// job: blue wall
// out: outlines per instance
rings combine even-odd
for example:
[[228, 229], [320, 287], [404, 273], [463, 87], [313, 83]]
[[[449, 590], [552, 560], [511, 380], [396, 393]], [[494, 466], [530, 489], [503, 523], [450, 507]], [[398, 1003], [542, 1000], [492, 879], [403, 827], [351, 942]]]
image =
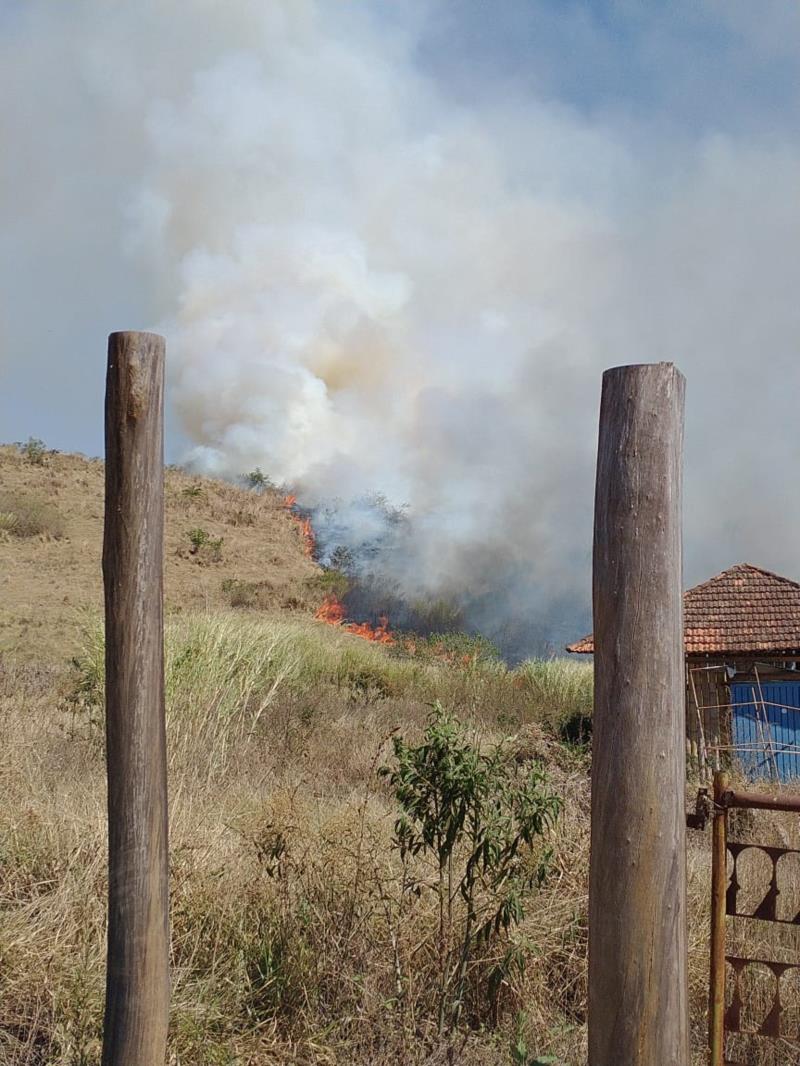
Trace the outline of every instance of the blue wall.
[[[751, 779], [775, 777], [775, 768], [780, 779], [786, 781], [800, 777], [800, 681], [783, 682], [761, 682], [760, 691], [766, 706], [761, 708], [759, 686], [753, 683], [735, 683], [730, 686], [732, 707], [731, 718], [732, 744], [738, 748], [760, 750], [741, 750], [737, 752], [737, 758], [745, 774]], [[770, 740], [774, 757], [766, 747]]]

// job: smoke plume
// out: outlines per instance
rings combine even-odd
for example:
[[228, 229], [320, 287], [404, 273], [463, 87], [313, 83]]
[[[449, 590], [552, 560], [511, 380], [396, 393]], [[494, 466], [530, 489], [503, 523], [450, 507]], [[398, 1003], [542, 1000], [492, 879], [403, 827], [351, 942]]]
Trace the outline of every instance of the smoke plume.
[[[422, 47], [439, 4], [414, 4], [401, 16], [384, 5], [285, 0], [54, 4], [41, 1], [8, 13], [0, 59], [16, 90], [0, 114], [0, 132], [13, 157], [3, 160], [5, 249], [17, 261], [11, 287], [36, 286], [41, 307], [68, 310], [77, 324], [69, 355], [11, 308], [5, 317], [3, 350], [23, 354], [32, 328], [40, 361], [86, 367], [81, 351], [98, 348], [96, 303], [122, 280], [138, 323], [167, 333], [172, 405], [188, 444], [184, 458], [208, 472], [231, 477], [259, 466], [313, 512], [324, 557], [341, 545], [357, 553], [402, 602], [441, 598], [458, 603], [466, 624], [500, 640], [512, 656], [563, 643], [587, 625], [593, 468], [600, 372], [618, 363], [672, 359], [688, 374], [687, 579], [694, 581], [743, 559], [800, 576], [794, 524], [800, 510], [792, 485], [796, 448], [800, 153], [780, 131], [676, 130], [620, 112], [591, 113], [534, 91], [465, 95]], [[377, 491], [405, 515], [393, 525], [364, 498]], [[763, 521], [780, 499], [780, 521]]]

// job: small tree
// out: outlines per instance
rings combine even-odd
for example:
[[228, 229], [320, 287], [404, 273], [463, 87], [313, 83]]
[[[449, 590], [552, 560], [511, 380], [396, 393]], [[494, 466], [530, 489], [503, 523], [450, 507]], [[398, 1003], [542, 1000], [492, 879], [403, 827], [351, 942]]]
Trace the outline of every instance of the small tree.
[[272, 485], [270, 478], [257, 466], [255, 469], [243, 475], [244, 481], [249, 488], [259, 492], [261, 492]]
[[26, 442], [17, 444], [18, 449], [26, 461], [34, 465], [44, 465], [47, 454], [47, 448], [44, 442], [38, 438], [30, 437]]
[[[507, 934], [524, 916], [523, 901], [545, 877], [550, 857], [550, 850], [533, 847], [558, 815], [559, 800], [548, 791], [545, 773], [538, 764], [526, 772], [511, 758], [502, 744], [485, 753], [471, 742], [462, 723], [437, 703], [420, 745], [410, 745], [401, 737], [394, 737], [395, 766], [381, 768], [380, 773], [388, 778], [402, 811], [395, 824], [395, 840], [405, 863], [414, 856], [433, 866], [432, 886], [437, 898], [438, 1031], [450, 1035], [450, 1059], [454, 1054], [453, 1039], [461, 1018], [470, 964], [477, 946]], [[421, 893], [425, 879], [404, 877], [404, 887], [414, 895]], [[522, 960], [511, 951], [507, 957], [519, 966]], [[497, 985], [497, 972], [488, 976], [488, 983]]]
[[186, 533], [190, 543], [190, 554], [197, 556], [199, 560], [207, 562], [219, 562], [222, 558], [222, 550], [223, 538], [212, 538], [208, 531], [202, 528], [193, 528]]

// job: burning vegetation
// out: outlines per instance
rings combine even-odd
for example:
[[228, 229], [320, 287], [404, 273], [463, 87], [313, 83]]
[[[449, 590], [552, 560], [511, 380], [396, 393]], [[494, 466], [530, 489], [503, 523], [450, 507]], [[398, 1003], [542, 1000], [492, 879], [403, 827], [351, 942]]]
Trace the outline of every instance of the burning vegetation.
[[[385, 614], [379, 617], [377, 625], [365, 622], [348, 621], [346, 606], [335, 592], [329, 592], [315, 614], [316, 619], [331, 625], [342, 626], [350, 633], [368, 641], [389, 645], [396, 644], [396, 638], [390, 631], [388, 618]], [[297, 525], [303, 544], [305, 554], [311, 558], [315, 557], [317, 545], [316, 538], [309, 515], [298, 508], [296, 494], [287, 494], [284, 498], [284, 504]]]
[[377, 625], [373, 625], [367, 622], [359, 623], [346, 621], [346, 609], [339, 599], [333, 595], [328, 595], [314, 616], [319, 620], [332, 625], [341, 625], [350, 633], [363, 639], [382, 644], [391, 645], [396, 644], [396, 638], [390, 631], [388, 617], [384, 615], [380, 617]]
[[285, 494], [282, 503], [292, 517], [301, 538], [304, 554], [323, 567], [314, 586], [323, 599], [315, 611], [315, 619], [370, 642], [392, 647], [409, 656], [466, 668], [502, 657], [495, 643], [467, 626], [464, 612], [458, 604], [442, 598], [408, 599], [386, 571], [383, 559], [401, 545], [410, 520], [404, 508], [395, 507], [380, 493], [371, 494], [342, 507], [335, 502], [313, 511], [299, 505], [295, 493]]
[[309, 516], [297, 508], [297, 497], [293, 494], [287, 494], [284, 499], [284, 504], [297, 526], [302, 540], [304, 553], [309, 557], [313, 558], [316, 546], [316, 541]]

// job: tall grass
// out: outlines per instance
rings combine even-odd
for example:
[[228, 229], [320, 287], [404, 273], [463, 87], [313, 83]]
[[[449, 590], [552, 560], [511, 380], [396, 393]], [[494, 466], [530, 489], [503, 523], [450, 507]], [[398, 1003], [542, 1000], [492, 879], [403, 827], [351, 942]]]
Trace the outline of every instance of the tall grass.
[[591, 713], [593, 694], [593, 673], [591, 665], [579, 660], [557, 659], [533, 659], [523, 662], [517, 671], [517, 676], [522, 680], [530, 694], [535, 697], [540, 704], [549, 706], [554, 713], [571, 714], [577, 712], [587, 714]]
[[[232, 613], [174, 617], [167, 622], [166, 663], [170, 798], [173, 1005], [170, 1041], [171, 1064], [435, 1063], [444, 1052], [435, 1017], [437, 908], [420, 866], [418, 891], [408, 892], [414, 865], [402, 862], [391, 842], [397, 807], [376, 769], [390, 757], [393, 732], [420, 737], [435, 698], [459, 711], [478, 743], [490, 746], [510, 730], [508, 758], [522, 763], [556, 746], [536, 725], [544, 696], [527, 692], [516, 673], [497, 663], [475, 663], [465, 668], [402, 657], [330, 627], [307, 621], [267, 620]], [[10, 668], [0, 672], [0, 723], [6, 742], [0, 757], [0, 1061], [18, 1066], [92, 1066], [99, 1061], [103, 990], [105, 893], [105, 793], [102, 716], [104, 645], [101, 625], [90, 623], [82, 653], [67, 676]], [[470, 962], [465, 1003], [485, 1004], [487, 973], [503, 974], [492, 994], [490, 1015], [467, 1013], [459, 1062], [507, 1063], [509, 1035], [525, 1022], [528, 1046], [575, 1062], [583, 1041], [584, 996], [586, 779], [582, 766], [556, 758], [549, 773], [567, 808], [555, 837], [553, 871], [514, 937], [515, 951], [536, 961], [523, 972], [488, 945]]]
[[520, 685], [529, 701], [537, 705], [539, 717], [543, 724], [566, 741], [581, 744], [587, 744], [591, 734], [591, 716], [593, 701], [593, 667], [582, 660], [551, 659], [547, 660], [529, 660], [521, 664], [516, 673]]
[[[467, 973], [464, 1022], [455, 1060], [465, 1066], [511, 1066], [512, 1045], [565, 1066], [586, 1062], [586, 966], [589, 821], [588, 758], [558, 740], [564, 723], [588, 711], [592, 668], [581, 662], [529, 662], [512, 671], [501, 663], [474, 661], [459, 667], [397, 655], [321, 624], [236, 614], [173, 616], [167, 626], [167, 707], [169, 719], [172, 955], [173, 992], [169, 1066], [275, 1066], [320, 1064], [433, 1066], [447, 1059], [436, 1030], [438, 906], [423, 865], [404, 863], [391, 841], [398, 810], [390, 790], [375, 771], [391, 758], [391, 736], [421, 737], [434, 699], [456, 712], [485, 751], [502, 738], [515, 765], [542, 758], [563, 810], [553, 836], [551, 871], [507, 945], [484, 945]], [[70, 673], [0, 662], [0, 998], [0, 1064], [11, 1066], [95, 1066], [99, 1063], [104, 983], [104, 923], [106, 892], [105, 786], [102, 735], [103, 641], [101, 626], [91, 624], [82, 654]], [[689, 834], [689, 917], [693, 1063], [704, 1063], [708, 965], [709, 853], [707, 835]], [[799, 931], [741, 922], [729, 942], [736, 954], [796, 960]], [[800, 847], [797, 820], [754, 812], [733, 826], [733, 837]], [[798, 1039], [791, 1035], [777, 1048], [750, 1040], [735, 1057], [758, 1066], [799, 1061]], [[757, 901], [766, 875], [755, 864], [741, 871], [744, 892]], [[800, 906], [800, 868], [781, 884], [787, 914]], [[800, 990], [786, 990], [792, 1026], [800, 1016]], [[500, 975], [487, 997], [487, 974]]]
[[[182, 766], [190, 749], [201, 754], [210, 771], [224, 769], [230, 752], [257, 736], [267, 720], [274, 723], [270, 708], [280, 711], [288, 705], [325, 703], [345, 697], [347, 702], [381, 706], [390, 713], [399, 700], [406, 714], [410, 703], [419, 711], [437, 700], [466, 716], [507, 726], [535, 722], [554, 728], [575, 714], [588, 714], [591, 708], [592, 674], [587, 664], [558, 660], [529, 660], [513, 671], [492, 658], [469, 658], [466, 664], [389, 653], [382, 647], [324, 625], [303, 620], [286, 621], [253, 617], [232, 612], [172, 617], [166, 625], [165, 661], [168, 732], [172, 739], [171, 758]], [[97, 708], [103, 702], [104, 644], [102, 625], [97, 619], [87, 625], [83, 651], [75, 661], [74, 690], [84, 704]]]

